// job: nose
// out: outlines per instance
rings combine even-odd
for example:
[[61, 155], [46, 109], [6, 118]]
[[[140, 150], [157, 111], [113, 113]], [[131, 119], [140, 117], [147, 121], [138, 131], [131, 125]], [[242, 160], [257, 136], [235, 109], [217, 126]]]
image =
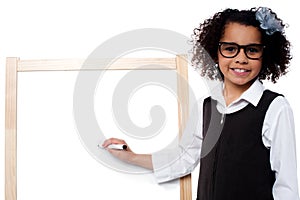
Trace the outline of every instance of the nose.
[[235, 63], [245, 64], [248, 63], [248, 59], [245, 52], [245, 49], [241, 48], [239, 52], [236, 56], [235, 59]]

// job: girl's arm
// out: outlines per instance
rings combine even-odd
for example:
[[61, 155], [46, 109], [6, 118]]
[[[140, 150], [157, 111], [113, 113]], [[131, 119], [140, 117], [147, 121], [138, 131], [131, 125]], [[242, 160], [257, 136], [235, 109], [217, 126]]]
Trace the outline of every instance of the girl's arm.
[[270, 161], [272, 170], [275, 171], [276, 179], [273, 188], [273, 193], [274, 199], [288, 199], [299, 200], [298, 191], [297, 168], [296, 144], [294, 118], [292, 110], [287, 100], [283, 97], [276, 97], [271, 104], [266, 114], [263, 131], [263, 135], [265, 146], [270, 148]]

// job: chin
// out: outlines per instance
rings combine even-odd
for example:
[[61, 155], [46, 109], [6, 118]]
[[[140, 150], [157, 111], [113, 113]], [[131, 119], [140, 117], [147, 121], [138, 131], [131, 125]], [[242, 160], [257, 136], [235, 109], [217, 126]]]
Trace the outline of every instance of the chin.
[[252, 84], [253, 82], [253, 80], [250, 80], [246, 79], [248, 80], [242, 79], [244, 80], [236, 80], [231, 82], [235, 84], [235, 85], [242, 86], [246, 86], [247, 84], [247, 86]]

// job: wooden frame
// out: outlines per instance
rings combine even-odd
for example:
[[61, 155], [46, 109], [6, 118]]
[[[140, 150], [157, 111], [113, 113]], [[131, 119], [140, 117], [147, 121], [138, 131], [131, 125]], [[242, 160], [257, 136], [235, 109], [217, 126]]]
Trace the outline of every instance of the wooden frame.
[[[69, 60], [20, 60], [19, 58], [11, 57], [6, 59], [6, 82], [5, 105], [5, 200], [17, 200], [17, 92], [18, 72], [43, 71], [69, 71], [92, 70], [102, 70], [106, 68], [107, 60], [96, 60], [90, 65], [83, 68], [82, 67], [84, 60], [75, 59]], [[140, 71], [142, 66], [144, 66], [143, 70], [176, 70], [177, 72], [178, 114], [179, 120], [179, 134], [181, 136], [187, 120], [189, 111], [188, 86], [188, 73], [187, 60], [184, 55], [179, 55], [174, 58], [122, 58], [113, 63], [107, 70], [134, 70], [137, 66]], [[180, 200], [191, 200], [192, 196], [191, 175], [188, 175], [180, 179]]]

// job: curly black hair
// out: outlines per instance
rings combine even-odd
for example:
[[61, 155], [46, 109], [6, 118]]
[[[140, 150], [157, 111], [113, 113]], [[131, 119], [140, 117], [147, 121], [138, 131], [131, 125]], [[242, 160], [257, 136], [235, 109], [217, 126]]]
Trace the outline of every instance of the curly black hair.
[[[249, 10], [225, 9], [225, 10], [217, 13], [212, 17], [204, 21], [199, 27], [194, 29], [192, 37], [193, 39], [192, 60], [192, 65], [196, 68], [200, 69], [200, 75], [209, 77], [211, 79], [222, 79], [223, 75], [215, 65], [218, 59], [218, 46], [220, 39], [224, 33], [226, 23], [227, 24], [233, 22], [248, 26], [254, 26], [260, 30], [262, 37], [262, 42], [265, 46], [262, 61], [262, 68], [258, 76], [258, 80], [270, 80], [275, 84], [280, 76], [286, 74], [292, 57], [290, 54], [290, 43], [286, 38], [284, 31], [275, 31], [272, 35], [268, 35], [265, 30], [260, 27], [260, 23], [256, 18], [256, 13], [259, 8], [252, 8]], [[283, 23], [271, 9], [269, 10], [281, 24], [284, 27]]]

